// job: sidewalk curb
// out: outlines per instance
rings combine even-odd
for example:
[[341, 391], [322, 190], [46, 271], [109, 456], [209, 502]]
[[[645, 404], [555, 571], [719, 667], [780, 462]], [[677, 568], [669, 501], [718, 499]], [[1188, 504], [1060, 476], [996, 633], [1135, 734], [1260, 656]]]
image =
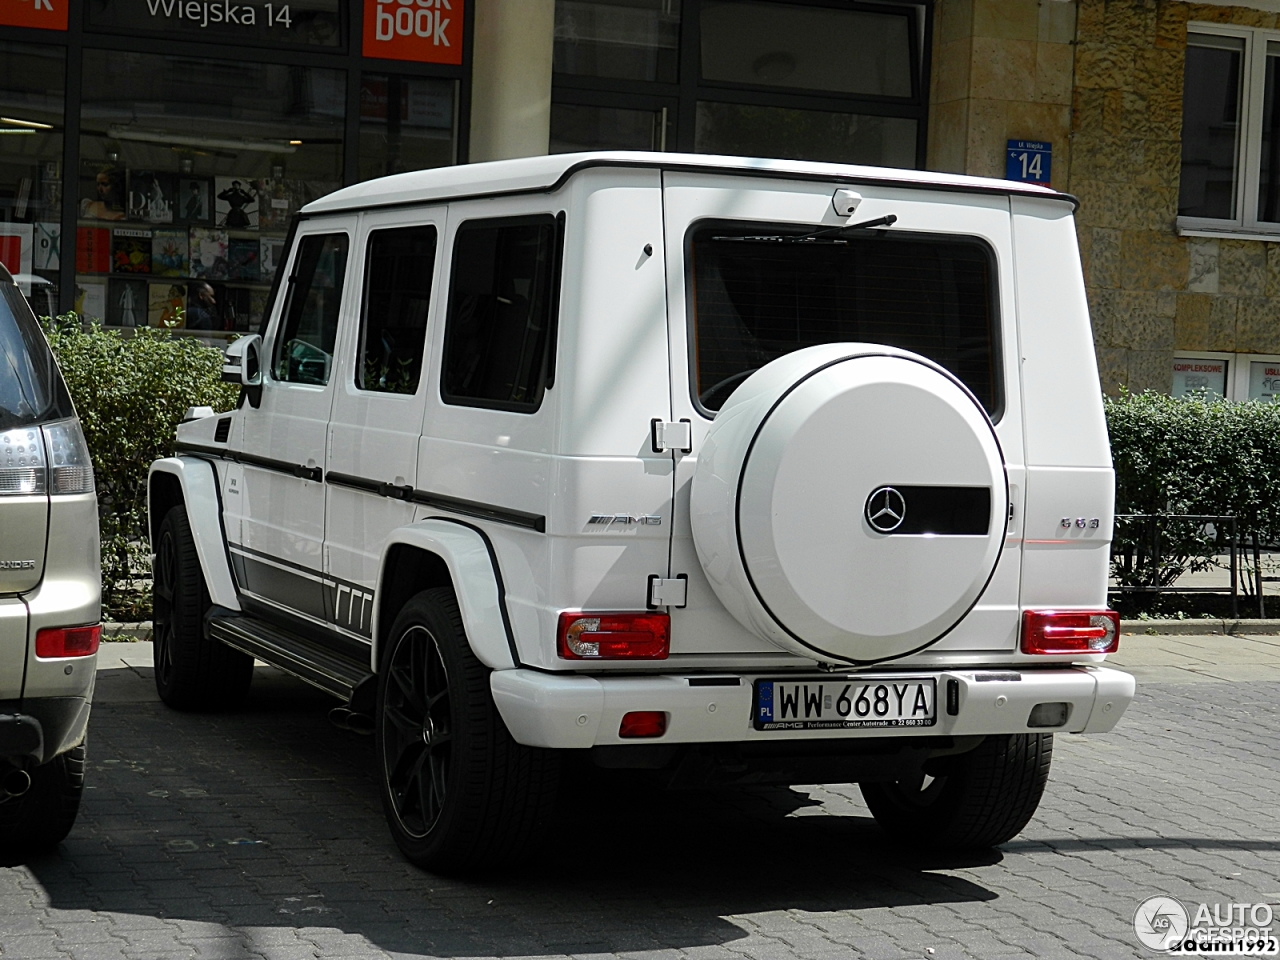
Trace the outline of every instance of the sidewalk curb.
[[145, 641], [152, 639], [153, 626], [151, 621], [145, 621], [125, 623], [107, 621], [102, 624], [102, 642], [128, 642]]
[[1180, 620], [1170, 619], [1152, 619], [1148, 620], [1121, 620], [1121, 635], [1170, 635], [1174, 636], [1217, 635], [1280, 635], [1280, 619], [1237, 619], [1233, 620], [1213, 619]]

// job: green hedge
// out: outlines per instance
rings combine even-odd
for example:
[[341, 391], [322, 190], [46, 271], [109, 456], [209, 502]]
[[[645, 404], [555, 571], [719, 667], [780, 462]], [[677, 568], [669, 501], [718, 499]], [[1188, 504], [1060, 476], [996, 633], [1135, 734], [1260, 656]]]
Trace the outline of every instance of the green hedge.
[[146, 531], [146, 478], [151, 461], [173, 454], [176, 427], [188, 406], [209, 405], [219, 412], [233, 408], [238, 388], [220, 382], [221, 352], [194, 339], [174, 336], [164, 330], [138, 329], [130, 336], [84, 324], [74, 313], [42, 321], [79, 416], [92, 455], [98, 496], [103, 566], [103, 609], [120, 618], [132, 618], [146, 613], [149, 591], [144, 587], [150, 577]]
[[[1176, 398], [1154, 392], [1124, 393], [1104, 401], [1118, 486], [1116, 513], [1235, 515], [1242, 542], [1256, 535], [1266, 543], [1280, 539], [1280, 404], [1269, 402], [1232, 402], [1205, 395]], [[1185, 570], [1206, 569], [1215, 554], [1224, 550], [1223, 531], [1206, 530], [1203, 524], [1169, 523], [1161, 529], [1163, 563], [1157, 578], [1167, 585]], [[1120, 524], [1113, 552], [1113, 570], [1122, 583], [1149, 583], [1152, 571], [1133, 562], [1144, 546], [1135, 526]]]

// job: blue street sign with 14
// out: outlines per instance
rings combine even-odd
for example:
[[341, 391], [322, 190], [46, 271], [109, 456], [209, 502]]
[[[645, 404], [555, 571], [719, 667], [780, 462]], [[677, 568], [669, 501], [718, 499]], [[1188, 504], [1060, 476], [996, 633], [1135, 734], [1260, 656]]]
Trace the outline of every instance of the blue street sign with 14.
[[1040, 141], [1008, 140], [1006, 158], [1006, 179], [1025, 182], [1048, 184], [1051, 180], [1051, 164], [1052, 156], [1051, 143]]

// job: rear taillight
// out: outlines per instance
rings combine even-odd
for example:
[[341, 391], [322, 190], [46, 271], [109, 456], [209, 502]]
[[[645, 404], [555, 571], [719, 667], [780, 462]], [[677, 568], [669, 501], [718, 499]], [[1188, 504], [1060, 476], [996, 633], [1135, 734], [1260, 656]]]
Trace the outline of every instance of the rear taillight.
[[74, 418], [45, 425], [43, 429], [48, 452], [49, 488], [50, 495], [94, 493], [94, 475], [88, 447], [78, 420]]
[[1024, 611], [1020, 649], [1026, 654], [1091, 654], [1115, 652], [1118, 648], [1120, 619], [1116, 611]]
[[558, 633], [558, 651], [560, 657], [573, 660], [586, 659], [666, 659], [669, 651], [669, 616], [665, 614], [647, 613], [602, 613], [594, 614], [567, 612], [560, 615]]
[[0, 495], [84, 494], [94, 492], [94, 474], [87, 445], [77, 419], [73, 418], [36, 427], [27, 427], [0, 432]]
[[0, 431], [0, 496], [43, 495], [46, 491], [46, 474], [44, 446], [39, 426]]
[[35, 644], [36, 655], [41, 658], [63, 658], [88, 656], [94, 654], [98, 650], [102, 629], [100, 625], [42, 629], [37, 632]]

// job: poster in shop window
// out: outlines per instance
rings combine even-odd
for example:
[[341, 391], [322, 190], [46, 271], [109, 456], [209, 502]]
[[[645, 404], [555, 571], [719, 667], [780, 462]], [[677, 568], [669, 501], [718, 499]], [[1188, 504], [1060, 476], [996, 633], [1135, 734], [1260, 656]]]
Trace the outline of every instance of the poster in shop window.
[[1220, 359], [1175, 358], [1173, 368], [1172, 395], [1176, 397], [1198, 393], [1205, 393], [1212, 396], [1225, 397], [1227, 361]]
[[1250, 374], [1249, 399], [1274, 402], [1280, 399], [1280, 361], [1265, 361], [1250, 363]]

